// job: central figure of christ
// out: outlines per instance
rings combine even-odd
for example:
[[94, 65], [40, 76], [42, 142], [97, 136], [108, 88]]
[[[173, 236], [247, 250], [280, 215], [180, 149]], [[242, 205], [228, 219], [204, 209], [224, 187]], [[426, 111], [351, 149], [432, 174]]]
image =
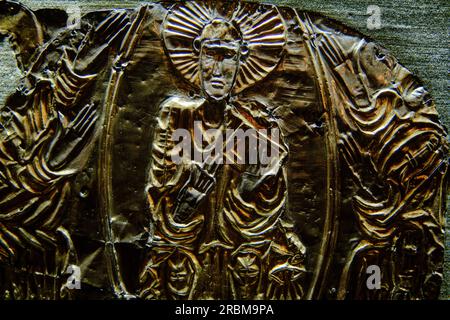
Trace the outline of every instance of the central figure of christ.
[[[243, 33], [236, 22], [220, 16], [214, 16], [204, 22], [204, 26], [192, 40], [192, 53], [187, 53], [177, 48], [168, 52], [175, 66], [183, 73], [196, 68], [200, 92], [197, 97], [177, 96], [171, 97], [161, 104], [154, 136], [147, 192], [151, 216], [153, 233], [149, 254], [141, 274], [141, 296], [150, 299], [266, 299], [273, 298], [298, 299], [304, 295], [300, 281], [305, 272], [303, 264], [305, 249], [300, 240], [292, 231], [292, 227], [285, 217], [287, 190], [284, 168], [288, 154], [288, 148], [281, 138], [273, 139], [270, 133], [279, 130], [276, 121], [266, 114], [260, 105], [242, 103], [233, 95], [240, 72], [248, 72], [241, 67], [250, 54], [251, 46], [243, 41]], [[225, 132], [230, 130], [248, 132], [269, 132], [263, 136], [265, 145], [276, 144], [279, 151], [263, 162], [259, 159], [254, 163], [238, 161], [229, 161], [229, 141], [219, 140], [227, 159], [214, 160], [209, 146], [215, 145], [217, 150], [217, 132]], [[192, 157], [183, 156], [181, 161], [173, 161], [180, 153], [180, 144], [172, 138], [178, 129], [189, 133], [191, 137], [201, 135], [200, 142], [197, 138], [189, 140]], [[189, 11], [191, 4], [177, 8], [168, 19], [166, 29], [167, 37], [179, 34], [173, 23], [187, 17], [178, 13]], [[244, 156], [234, 147], [234, 155], [244, 160], [249, 152], [258, 151], [246, 149]], [[183, 56], [197, 56], [196, 62], [182, 64]], [[282, 30], [271, 36], [283, 42], [284, 36]], [[275, 11], [270, 11], [273, 19], [280, 19]], [[254, 139], [261, 140], [259, 133]]]

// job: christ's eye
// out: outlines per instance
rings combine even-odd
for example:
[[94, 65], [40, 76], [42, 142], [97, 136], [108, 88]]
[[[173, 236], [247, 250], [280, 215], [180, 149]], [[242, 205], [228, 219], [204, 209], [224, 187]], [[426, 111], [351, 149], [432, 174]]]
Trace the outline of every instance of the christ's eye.
[[225, 59], [233, 59], [235, 56], [236, 55], [235, 52], [228, 50], [229, 51], [225, 51], [224, 56]]
[[205, 54], [207, 55], [205, 56], [212, 57], [216, 56], [216, 51], [211, 49], [206, 49]]

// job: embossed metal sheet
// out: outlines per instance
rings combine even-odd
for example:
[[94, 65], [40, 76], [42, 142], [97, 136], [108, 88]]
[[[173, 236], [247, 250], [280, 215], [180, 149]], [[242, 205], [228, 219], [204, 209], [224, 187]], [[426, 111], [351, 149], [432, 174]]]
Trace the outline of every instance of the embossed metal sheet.
[[[319, 15], [293, 8], [239, 1], [167, 1], [146, 4], [134, 10], [105, 10], [86, 13], [77, 27], [67, 28], [65, 12], [55, 9], [37, 13], [14, 1], [0, 1], [0, 31], [11, 43], [24, 78], [1, 109], [0, 174], [0, 296], [6, 299], [128, 298], [159, 299], [437, 299], [442, 279], [444, 224], [448, 144], [433, 101], [420, 82], [386, 50], [359, 33]], [[240, 149], [234, 145], [222, 152], [235, 138], [224, 133], [244, 133], [257, 144]], [[374, 289], [367, 285], [369, 265], [381, 269], [381, 285]], [[185, 145], [182, 161], [175, 161], [181, 147], [173, 135], [181, 132], [193, 136]], [[259, 148], [267, 142], [279, 150], [263, 162]], [[71, 288], [74, 267], [79, 269], [79, 287]], [[249, 158], [257, 151], [256, 162], [235, 160], [241, 156]]]

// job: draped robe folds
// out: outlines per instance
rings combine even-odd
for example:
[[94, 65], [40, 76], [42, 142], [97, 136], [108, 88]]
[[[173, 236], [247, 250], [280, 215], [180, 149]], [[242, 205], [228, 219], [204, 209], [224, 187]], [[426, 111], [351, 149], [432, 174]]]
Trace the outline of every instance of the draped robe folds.
[[[54, 283], [60, 275], [66, 272], [69, 260], [75, 255], [72, 240], [67, 230], [61, 226], [64, 210], [71, 193], [70, 180], [78, 171], [70, 168], [55, 170], [50, 165], [50, 152], [56, 141], [64, 134], [69, 122], [68, 118], [58, 111], [57, 106], [69, 109], [77, 105], [79, 97], [83, 96], [88, 85], [96, 79], [97, 75], [82, 76], [74, 72], [70, 61], [66, 55], [62, 60], [62, 66], [56, 72], [54, 77], [43, 80], [25, 95], [23, 105], [4, 108], [1, 118], [0, 171], [0, 261], [16, 262], [21, 261], [33, 267], [27, 271], [37, 278], [45, 278], [40, 285], [48, 290], [36, 291], [39, 298], [59, 296], [59, 292], [53, 291], [49, 288], [57, 287]], [[78, 88], [74, 95], [59, 93], [51, 87], [54, 82], [66, 88], [74, 87]], [[26, 289], [17, 287], [11, 297], [18, 299], [27, 297]], [[44, 261], [40, 264], [32, 263], [36, 261]]]
[[[178, 195], [188, 181], [192, 170], [197, 170], [193, 154], [190, 159], [184, 157], [182, 163], [174, 163], [174, 156], [180, 153], [179, 143], [171, 138], [176, 129], [185, 129], [190, 133], [194, 152], [205, 152], [205, 146], [215, 141], [208, 129], [220, 129], [223, 133], [227, 129], [257, 130], [266, 129], [270, 136], [271, 128], [278, 128], [275, 121], [250, 104], [235, 102], [226, 106], [224, 121], [215, 125], [207, 122], [204, 117], [205, 107], [209, 102], [203, 99], [189, 100], [178, 97], [173, 97], [164, 102], [159, 112], [157, 127], [154, 135], [151, 166], [147, 191], [154, 226], [153, 247], [153, 267], [161, 262], [162, 256], [167, 255], [174, 250], [181, 250], [188, 256], [198, 272], [203, 264], [211, 264], [211, 261], [206, 262], [208, 255], [214, 255], [218, 248], [222, 252], [213, 264], [217, 264], [235, 251], [244, 250], [249, 247], [261, 248], [265, 246], [267, 252], [271, 246], [284, 259], [281, 263], [286, 263], [286, 257], [293, 256], [298, 252], [289, 252], [285, 227], [287, 223], [284, 218], [287, 190], [283, 167], [287, 159], [287, 146], [280, 140], [280, 148], [276, 157], [272, 158], [266, 168], [263, 182], [248, 194], [240, 192], [239, 186], [248, 174], [247, 169], [253, 165], [236, 163], [228, 164], [226, 157], [231, 152], [223, 150], [226, 155], [215, 175], [215, 183], [211, 192], [187, 221], [181, 223], [174, 220], [174, 211]], [[204, 142], [199, 146], [195, 137], [195, 123], [201, 123], [200, 127]], [[227, 137], [223, 136], [223, 141], [226, 146]], [[233, 151], [237, 152], [235, 144]], [[263, 166], [258, 162], [258, 168]], [[223, 274], [218, 277], [226, 278]]]

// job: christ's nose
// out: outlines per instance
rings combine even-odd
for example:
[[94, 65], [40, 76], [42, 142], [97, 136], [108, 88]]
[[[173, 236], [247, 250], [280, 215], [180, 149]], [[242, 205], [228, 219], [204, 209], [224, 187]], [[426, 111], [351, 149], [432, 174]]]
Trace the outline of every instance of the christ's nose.
[[220, 60], [216, 60], [213, 66], [213, 75], [214, 77], [218, 77], [222, 76], [222, 64]]

